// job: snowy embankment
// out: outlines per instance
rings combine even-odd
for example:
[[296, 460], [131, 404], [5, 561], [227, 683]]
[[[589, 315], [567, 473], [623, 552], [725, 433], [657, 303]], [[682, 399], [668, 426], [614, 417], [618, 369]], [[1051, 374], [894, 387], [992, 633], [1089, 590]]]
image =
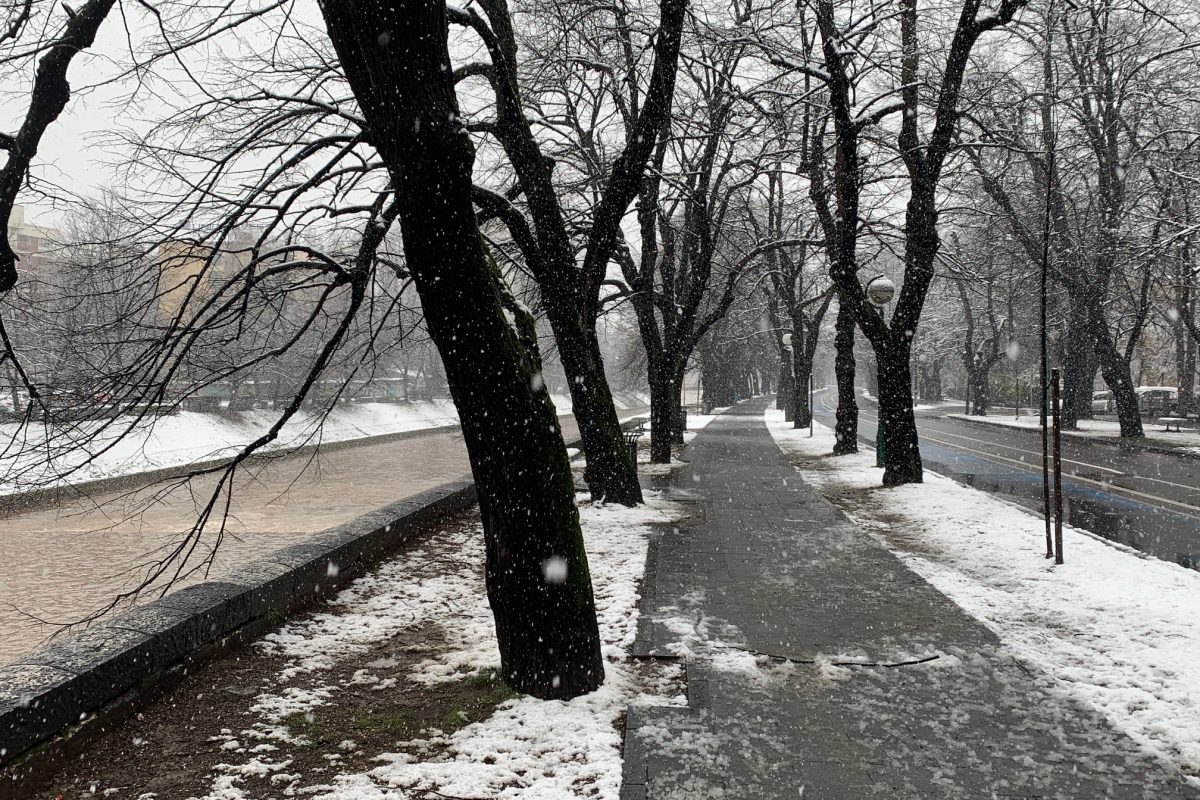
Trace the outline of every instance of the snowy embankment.
[[[1164, 431], [1163, 426], [1150, 418], [1142, 420], [1146, 443], [1166, 447], [1173, 451], [1200, 456], [1200, 430], [1190, 429], [1179, 431]], [[1077, 422], [1078, 430], [1062, 430], [1063, 435], [1077, 438], [1118, 440], [1120, 436], [1120, 424], [1114, 420], [1094, 420], [1082, 419]], [[975, 423], [1039, 430], [1041, 426], [1040, 417], [1032, 414], [1020, 418], [997, 416], [977, 416], [958, 413], [945, 416]]]
[[818, 424], [813, 438], [783, 422], [782, 413], [770, 409], [765, 420], [778, 445], [791, 456], [802, 476], [897, 554], [912, 569], [993, 630], [1011, 650], [1055, 678], [1063, 689], [1097, 708], [1138, 743], [1172, 762], [1200, 786], [1200, 632], [1200, 573], [1141, 554], [1070, 527], [1064, 527], [1065, 564], [1057, 566], [1044, 558], [1044, 522], [1021, 508], [927, 471], [924, 484], [882, 489], [872, 453], [832, 458], [833, 432]]
[[[266, 410], [239, 412], [202, 413], [185, 411], [146, 420], [126, 433], [129, 423], [118, 419], [108, 430], [123, 433], [118, 442], [111, 433], [89, 440], [86, 423], [68, 428], [49, 430], [56, 456], [47, 463], [46, 430], [39, 424], [20, 429], [16, 424], [0, 425], [0, 438], [13, 444], [0, 457], [0, 495], [53, 486], [111, 478], [230, 457], [268, 430], [277, 417], [277, 412]], [[264, 452], [281, 451], [312, 444], [340, 442], [398, 433], [456, 425], [460, 423], [453, 402], [449, 399], [390, 403], [358, 403], [338, 405], [328, 416], [303, 409], [289, 422], [276, 441], [263, 448]], [[634, 393], [617, 395], [618, 410], [645, 405], [645, 397]], [[552, 396], [559, 414], [571, 413], [570, 396]]]
[[[395, 742], [396, 751], [368, 754], [376, 766], [363, 771], [339, 766], [349, 752], [357, 753], [358, 743], [342, 741], [341, 752], [327, 752], [321, 776], [297, 771], [291, 753], [310, 744], [288, 721], [303, 718], [316, 725], [343, 692], [396, 692], [409, 685], [434, 689], [499, 668], [494, 627], [482, 580], [483, 536], [476, 523], [437, 536], [440, 552], [432, 559], [420, 548], [356, 581], [333, 601], [331, 609], [285, 625], [257, 646], [285, 663], [250, 706], [259, 718], [249, 729], [224, 731], [218, 738], [229, 760], [214, 766], [211, 788], [203, 800], [244, 800], [255, 795], [251, 784], [265, 779], [282, 794], [334, 800], [383, 800], [398, 797], [512, 798], [591, 798], [618, 800], [622, 778], [620, 719], [630, 705], [685, 705], [678, 664], [636, 664], [628, 655], [637, 629], [639, 590], [652, 526], [680, 520], [683, 509], [658, 492], [647, 492], [644, 506], [594, 505], [578, 497], [603, 645], [606, 679], [598, 691], [567, 701], [546, 701], [523, 697], [502, 701], [488, 718], [449, 733], [430, 727], [411, 740]], [[338, 665], [392, 642], [402, 647], [427, 638], [432, 628], [443, 645], [401, 675], [387, 675], [391, 662], [380, 658], [347, 678]], [[709, 421], [692, 418], [690, 428]]]
[[[914, 406], [914, 410], [921, 411], [937, 410], [963, 406], [963, 401], [952, 398], [947, 399], [930, 403], [919, 403]], [[862, 397], [877, 405], [879, 399], [867, 391], [862, 391]], [[823, 387], [816, 390], [818, 392], [827, 391], [827, 388]]]

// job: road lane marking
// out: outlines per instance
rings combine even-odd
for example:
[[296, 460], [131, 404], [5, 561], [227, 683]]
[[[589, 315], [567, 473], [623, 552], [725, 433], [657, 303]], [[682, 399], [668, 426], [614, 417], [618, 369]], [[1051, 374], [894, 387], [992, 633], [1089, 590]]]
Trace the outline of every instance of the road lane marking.
[[[1102, 488], [1106, 491], [1115, 494], [1126, 494], [1194, 511], [1200, 511], [1200, 506], [1190, 504], [1116, 485], [1109, 482], [1099, 481], [1072, 473], [1069, 477], [1071, 481], [1087, 483]], [[1000, 460], [1005, 461], [1031, 472], [1040, 472], [1040, 466], [1035, 469], [1029, 462], [972, 449], [956, 443], [942, 441], [926, 435], [925, 440], [978, 455], [986, 460]], [[1188, 515], [1200, 520], [1200, 515], [1188, 513]]]
[[[981, 438], [962, 435], [939, 430], [933, 432], [938, 435], [950, 436], [984, 444], [1001, 447], [1023, 453], [1041, 456], [1040, 451], [1034, 451], [1019, 447], [998, 442], [992, 442]], [[1064, 458], [1063, 462], [1101, 470], [1118, 475], [1128, 475], [1125, 472], [1096, 464]], [[1164, 481], [1160, 479], [1136, 477], [1146, 480], [1154, 480], [1174, 486], [1183, 486], [1169, 481]]]
[[[1190, 504], [1102, 481], [1092, 479], [1071, 473], [1069, 480], [1091, 484], [1113, 494], [1119, 495], [1124, 494], [1186, 509], [1192, 512], [1200, 512], [1200, 506]], [[927, 434], [922, 434], [922, 439], [951, 448], [975, 454], [987, 460], [998, 460], [1008, 462], [1035, 474], [1040, 472], [1040, 464], [1036, 467], [1025, 461], [969, 448], [961, 444], [939, 440]], [[1155, 481], [1169, 485], [1194, 491], [1193, 487], [1158, 479], [1129, 476], [1139, 480]], [[1200, 515], [1186, 512], [1179, 512], [1193, 518], [1200, 519]], [[862, 414], [877, 423], [877, 417]], [[1041, 453], [1033, 451], [1022, 451], [1036, 455], [1040, 457]], [[1099, 466], [1078, 462], [1072, 462], [1090, 466]], [[989, 444], [994, 443], [971, 440]]]
[[[1192, 492], [1196, 491], [1196, 487], [1189, 484], [1172, 481], [1145, 475], [1136, 475], [1094, 463], [1064, 458], [1063, 463], [1107, 472], [1117, 476], [1123, 476], [1135, 480], [1159, 484]], [[1041, 452], [999, 442], [995, 442], [980, 438], [938, 430], [934, 430], [930, 433], [922, 432], [920, 437], [933, 441], [933, 435], [948, 436], [984, 445], [998, 447], [1030, 455], [1040, 460]], [[939, 442], [949, 446], [958, 446], [948, 442]], [[877, 425], [877, 415], [871, 418]]]

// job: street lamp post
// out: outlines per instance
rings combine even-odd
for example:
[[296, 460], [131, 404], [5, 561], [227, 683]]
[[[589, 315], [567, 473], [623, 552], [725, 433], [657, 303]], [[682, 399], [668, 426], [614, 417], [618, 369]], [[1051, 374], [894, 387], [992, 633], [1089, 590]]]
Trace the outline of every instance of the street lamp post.
[[784, 333], [781, 337], [781, 341], [784, 348], [787, 353], [788, 373], [791, 377], [792, 381], [792, 396], [787, 400], [791, 407], [784, 409], [785, 413], [785, 419], [790, 415], [794, 420], [795, 408], [795, 392], [800, 391], [796, 385], [795, 364], [793, 350], [793, 333]]
[[[881, 320], [886, 325], [884, 308], [891, 300], [895, 293], [895, 283], [884, 275], [879, 275], [869, 281], [866, 285], [865, 289], [868, 300], [874, 305], [879, 314]], [[877, 405], [876, 467], [884, 468], [885, 440], [885, 420], [883, 410], [883, 403], [884, 383], [880, 381]]]
[[927, 382], [927, 360], [923, 352], [917, 355], [918, 374], [917, 389], [918, 401], [925, 402], [928, 398], [929, 388]]

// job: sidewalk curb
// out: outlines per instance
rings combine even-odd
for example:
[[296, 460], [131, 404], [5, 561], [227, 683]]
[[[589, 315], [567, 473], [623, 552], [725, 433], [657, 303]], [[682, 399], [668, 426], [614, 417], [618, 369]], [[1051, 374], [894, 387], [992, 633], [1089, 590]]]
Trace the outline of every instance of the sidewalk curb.
[[47, 761], [76, 753], [93, 732], [100, 732], [152, 691], [182, 677], [198, 662], [264, 632], [289, 614], [335, 591], [380, 562], [413, 535], [476, 504], [475, 486], [469, 479], [447, 483], [376, 510], [248, 563], [221, 579], [189, 586], [25, 655], [0, 670], [0, 766], [4, 771], [0, 797], [6, 797]]

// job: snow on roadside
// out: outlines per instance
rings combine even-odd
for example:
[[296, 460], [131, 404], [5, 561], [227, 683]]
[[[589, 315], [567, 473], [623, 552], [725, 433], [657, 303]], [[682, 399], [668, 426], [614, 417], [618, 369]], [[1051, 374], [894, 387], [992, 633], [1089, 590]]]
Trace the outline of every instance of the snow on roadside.
[[[1146, 441], [1168, 447], [1173, 450], [1200, 456], [1200, 435], [1195, 428], [1181, 431], [1166, 431], [1161, 429], [1161, 425], [1148, 418], [1143, 421], [1145, 437]], [[1062, 435], [1087, 439], [1115, 439], [1120, 437], [1120, 424], [1114, 420], [1081, 419], [1077, 422], [1078, 430], [1063, 430]], [[1040, 416], [1027, 415], [1017, 418], [1006, 416], [989, 416], [983, 417], [958, 413], [944, 415], [978, 424], [986, 424], [1025, 429], [1040, 429]]]
[[[649, 678], [627, 657], [637, 626], [639, 589], [651, 525], [679, 520], [683, 509], [657, 492], [647, 492], [645, 505], [635, 508], [581, 502], [580, 511], [596, 598], [607, 678], [601, 689], [570, 701], [544, 701], [524, 697], [502, 703], [491, 717], [448, 735], [430, 731], [429, 740], [439, 754], [424, 759], [410, 752], [377, 754], [379, 766], [365, 772], [347, 773], [317, 785], [305, 785], [302, 776], [286, 773], [287, 759], [266, 763], [256, 756], [245, 764], [217, 764], [208, 799], [241, 800], [240, 778], [266, 768], [289, 779], [284, 793], [338, 800], [372, 800], [433, 791], [444, 796], [506, 798], [573, 797], [618, 798], [621, 780], [620, 734], [615, 724], [630, 704], [684, 704], [678, 692], [679, 667], [663, 665]], [[253, 702], [262, 719], [249, 730], [226, 733], [231, 742], [269, 741], [282, 746], [294, 740], [283, 721], [292, 714], [305, 713], [335, 699], [343, 687], [324, 681], [322, 674], [347, 657], [366, 652], [371, 646], [437, 624], [447, 640], [436, 655], [418, 664], [408, 678], [419, 684], [434, 684], [500, 665], [492, 619], [484, 591], [482, 533], [476, 523], [438, 536], [456, 555], [453, 564], [439, 558], [435, 569], [414, 577], [422, 552], [414, 551], [359, 579], [337, 596], [333, 612], [314, 614], [288, 624], [262, 641], [264, 651], [287, 659], [287, 664]], [[319, 678], [316, 689], [298, 690], [288, 682], [305, 675]], [[371, 685], [374, 677], [358, 669], [350, 683]]]
[[1054, 677], [1065, 690], [1093, 705], [1142, 746], [1168, 759], [1200, 786], [1200, 707], [1195, 690], [1200, 684], [1200, 573], [1147, 556], [1069, 527], [1064, 528], [1065, 565], [1055, 566], [1045, 560], [1042, 520], [1012, 504], [926, 471], [924, 484], [882, 489], [872, 452], [833, 458], [833, 432], [819, 424], [813, 439], [784, 423], [781, 411], [769, 410], [764, 417], [778, 445], [796, 461], [798, 472], [901, 557], [908, 566], [997, 633], [1014, 652]]

